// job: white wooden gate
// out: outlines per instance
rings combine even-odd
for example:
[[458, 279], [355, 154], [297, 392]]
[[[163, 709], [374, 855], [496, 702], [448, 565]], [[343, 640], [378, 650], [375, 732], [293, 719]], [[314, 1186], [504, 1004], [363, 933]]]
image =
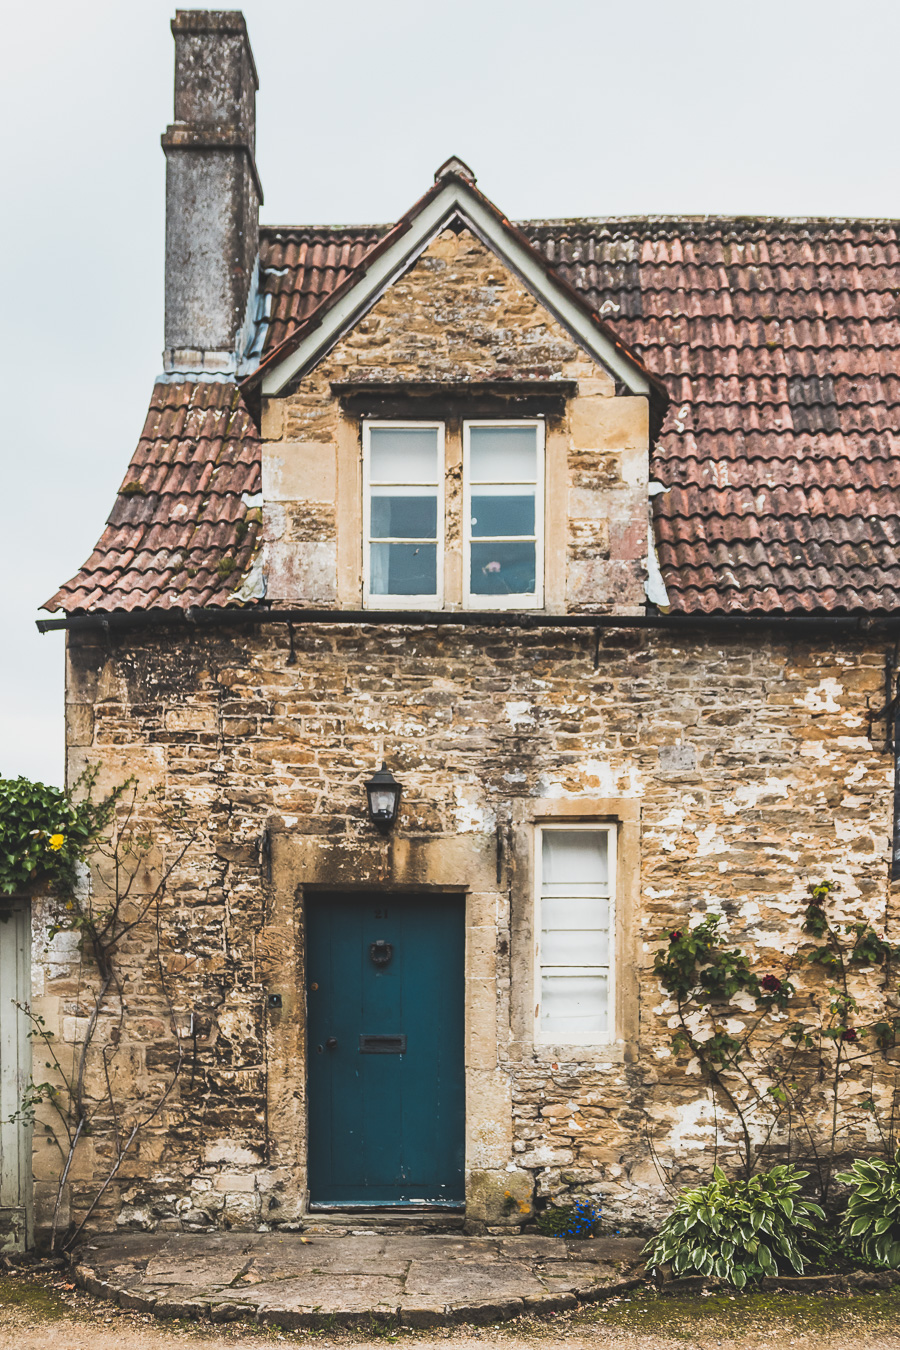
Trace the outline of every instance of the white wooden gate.
[[31, 1045], [28, 1019], [16, 1005], [30, 1003], [31, 906], [28, 900], [0, 898], [0, 1250], [22, 1250], [32, 1243], [32, 1191], [31, 1130], [23, 1120], [9, 1120], [19, 1109], [31, 1076]]

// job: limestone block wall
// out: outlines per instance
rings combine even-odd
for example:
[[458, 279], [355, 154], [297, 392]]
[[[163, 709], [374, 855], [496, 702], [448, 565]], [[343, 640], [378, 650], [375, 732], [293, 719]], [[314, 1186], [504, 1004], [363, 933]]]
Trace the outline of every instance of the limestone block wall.
[[[826, 875], [839, 884], [843, 913], [867, 917], [896, 941], [898, 913], [888, 876], [892, 773], [880, 726], [869, 721], [883, 685], [883, 651], [865, 637], [830, 642], [613, 630], [602, 632], [596, 663], [593, 632], [297, 625], [293, 661], [286, 629], [276, 626], [69, 635], [69, 774], [96, 763], [108, 783], [133, 773], [186, 812], [177, 833], [196, 836], [161, 905], [160, 926], [135, 933], [120, 956], [123, 1008], [114, 1063], [128, 1104], [153, 1101], [170, 1079], [180, 1040], [185, 1066], [175, 1090], [107, 1190], [91, 1223], [173, 1228], [288, 1226], [301, 1222], [305, 1206], [304, 885], [460, 886], [467, 890], [467, 1139], [471, 1218], [498, 1223], [497, 1193], [506, 1176], [515, 1195], [599, 1194], [611, 1222], [627, 1228], [652, 1224], [669, 1204], [649, 1148], [684, 1178], [711, 1165], [715, 1128], [706, 1094], [690, 1063], [671, 1055], [671, 1015], [651, 969], [658, 934], [715, 909], [725, 911], [733, 939], [754, 944], [762, 971], [776, 966], [809, 883]], [[634, 998], [622, 1011], [622, 1042], [597, 1053], [534, 1047], [528, 1033], [531, 984], [529, 851], [533, 821], [561, 811], [590, 818], [601, 809], [634, 832], [635, 904], [621, 941], [634, 971]], [[37, 1005], [64, 1046], [77, 1040], [89, 970], [72, 940], [43, 932], [34, 945], [42, 993]], [[400, 822], [387, 845], [366, 824], [363, 784], [382, 752], [404, 787]], [[70, 1214], [81, 1216], [109, 1166], [109, 1145], [99, 1127], [82, 1150], [66, 1194]], [[34, 1132], [43, 1220], [59, 1156], [50, 1133]], [[154, 822], [147, 805], [159, 869], [179, 842]], [[886, 1094], [895, 1069], [889, 1062], [875, 1091]], [[286, 996], [278, 1013], [266, 1007], [272, 988]], [[175, 1017], [161, 993], [165, 978]]]
[[[461, 606], [462, 419], [467, 416], [523, 416], [523, 386], [545, 394], [558, 384], [575, 390], [546, 419], [546, 609], [633, 614], [643, 606], [647, 551], [649, 435], [647, 398], [617, 394], [613, 379], [590, 358], [506, 267], [471, 232], [446, 230], [298, 386], [263, 405], [264, 566], [268, 599], [293, 605], [360, 607], [362, 594], [359, 386], [381, 390], [381, 401], [370, 400], [369, 412], [376, 415], [391, 387], [405, 399], [380, 415], [443, 419], [447, 423], [445, 504], [447, 608]], [[473, 415], [473, 399], [484, 386], [502, 390], [504, 383], [518, 392]], [[358, 391], [352, 408], [349, 390]]]

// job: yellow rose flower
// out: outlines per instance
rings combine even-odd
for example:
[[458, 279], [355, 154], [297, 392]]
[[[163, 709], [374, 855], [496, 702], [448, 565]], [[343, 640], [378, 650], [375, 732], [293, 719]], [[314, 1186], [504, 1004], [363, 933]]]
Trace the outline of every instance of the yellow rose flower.
[[50, 836], [48, 843], [50, 848], [55, 851], [59, 851], [64, 846], [65, 840], [64, 835], [60, 833], [57, 833]]

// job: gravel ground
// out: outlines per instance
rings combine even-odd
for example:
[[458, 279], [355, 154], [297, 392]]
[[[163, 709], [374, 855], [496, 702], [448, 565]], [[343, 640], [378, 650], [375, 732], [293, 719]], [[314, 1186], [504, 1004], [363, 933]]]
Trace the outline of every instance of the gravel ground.
[[631, 1350], [859, 1350], [900, 1350], [900, 1290], [871, 1295], [789, 1294], [713, 1295], [698, 1298], [664, 1297], [642, 1291], [598, 1307], [542, 1319], [528, 1318], [485, 1328], [462, 1327], [431, 1333], [326, 1331], [289, 1333], [237, 1324], [222, 1328], [196, 1323], [161, 1323], [148, 1316], [125, 1312], [76, 1290], [68, 1279], [19, 1274], [0, 1278], [0, 1350], [261, 1350], [269, 1344], [322, 1346], [323, 1350], [375, 1350], [386, 1345], [406, 1345], [415, 1350], [450, 1341], [447, 1350], [469, 1350], [496, 1341], [499, 1350], [533, 1350], [537, 1342], [551, 1350], [603, 1350], [618, 1346]]

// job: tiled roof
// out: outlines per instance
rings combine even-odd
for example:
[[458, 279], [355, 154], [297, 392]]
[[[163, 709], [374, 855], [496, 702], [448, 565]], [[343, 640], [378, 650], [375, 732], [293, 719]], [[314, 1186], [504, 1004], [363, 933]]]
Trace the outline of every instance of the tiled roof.
[[358, 265], [368, 251], [387, 231], [387, 227], [372, 226], [341, 229], [270, 227], [261, 232], [261, 260], [264, 292], [272, 297], [265, 349], [270, 352], [301, 322], [307, 318], [321, 301], [344, 281]]
[[535, 245], [591, 302], [667, 387], [672, 401], [651, 464], [652, 475], [669, 489], [654, 501], [659, 556], [673, 608], [684, 611], [881, 611], [897, 609], [900, 592], [900, 316], [900, 248], [896, 221], [702, 219], [532, 222], [522, 227]]
[[[893, 452], [900, 436], [900, 225], [888, 221], [646, 219], [525, 222], [519, 228], [667, 387], [672, 402], [652, 459], [651, 474], [668, 489], [653, 499], [658, 552], [673, 609], [682, 612], [882, 612], [896, 609], [900, 598], [900, 461]], [[240, 495], [259, 491], [259, 447], [254, 426], [234, 384], [156, 385], [147, 425], [104, 535], [82, 572], [46, 606], [71, 610], [234, 604], [233, 586], [252, 558], [257, 528]], [[347, 278], [390, 227], [271, 228], [261, 231], [262, 286], [272, 297], [265, 352], [271, 351]], [[139, 481], [147, 496], [127, 485]]]
[[253, 499], [261, 489], [259, 438], [237, 387], [232, 382], [156, 383], [144, 429], [104, 531], [94, 551], [77, 576], [47, 602], [46, 609], [103, 611], [233, 604], [232, 592], [250, 565], [256, 548], [261, 512]]

